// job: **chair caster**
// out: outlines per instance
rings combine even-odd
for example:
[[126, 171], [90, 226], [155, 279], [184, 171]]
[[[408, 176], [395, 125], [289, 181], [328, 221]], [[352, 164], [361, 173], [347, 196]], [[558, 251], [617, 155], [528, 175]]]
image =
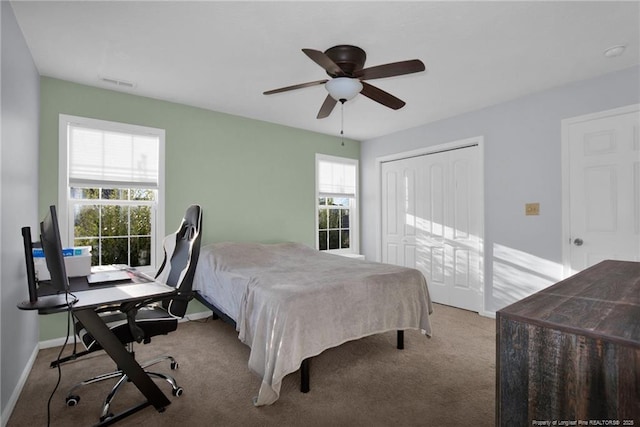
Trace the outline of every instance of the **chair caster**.
[[182, 387], [178, 387], [172, 390], [172, 392], [173, 396], [180, 397], [183, 393], [183, 389]]
[[176, 370], [179, 366], [178, 362], [174, 361], [172, 363], [171, 361], [170, 368], [172, 370]]
[[65, 401], [67, 406], [71, 407], [75, 406], [79, 403], [80, 399], [80, 397], [76, 395], [73, 395], [66, 397]]
[[107, 415], [99, 417], [100, 421], [101, 422], [105, 422], [103, 421], [109, 420], [109, 419], [114, 417], [114, 414], [112, 413], [108, 413]]

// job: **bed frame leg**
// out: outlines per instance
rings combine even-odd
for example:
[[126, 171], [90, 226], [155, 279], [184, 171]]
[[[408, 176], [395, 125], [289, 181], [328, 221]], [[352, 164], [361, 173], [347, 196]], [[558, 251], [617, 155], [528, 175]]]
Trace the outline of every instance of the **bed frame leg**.
[[404, 349], [404, 330], [397, 330], [397, 349]]
[[[307, 358], [302, 361], [300, 369], [301, 376], [300, 391], [303, 393], [308, 393], [310, 390], [310, 368], [311, 358]], [[397, 330], [397, 349], [404, 349], [404, 330]]]
[[301, 375], [301, 380], [300, 391], [303, 393], [308, 393], [310, 390], [310, 384], [309, 380], [310, 370], [310, 363], [311, 359], [307, 358], [302, 361], [300, 369]]

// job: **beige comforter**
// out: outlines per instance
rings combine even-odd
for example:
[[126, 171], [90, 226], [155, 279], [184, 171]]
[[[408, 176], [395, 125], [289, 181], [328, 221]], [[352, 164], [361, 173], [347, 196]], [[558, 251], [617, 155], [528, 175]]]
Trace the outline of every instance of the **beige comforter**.
[[[263, 379], [254, 404], [258, 406], [272, 404], [278, 399], [282, 380], [286, 375], [299, 369], [302, 361], [332, 347], [373, 334], [400, 329], [420, 329], [427, 337], [431, 335], [429, 314], [433, 312], [425, 278], [418, 270], [385, 264], [362, 261], [320, 252], [300, 244], [291, 243], [275, 244], [221, 243], [202, 247], [193, 289], [205, 294], [219, 288], [209, 286], [212, 281], [226, 281], [238, 296], [237, 316], [228, 313], [236, 322], [240, 340], [250, 347], [249, 368]], [[215, 301], [214, 294], [208, 300]]]

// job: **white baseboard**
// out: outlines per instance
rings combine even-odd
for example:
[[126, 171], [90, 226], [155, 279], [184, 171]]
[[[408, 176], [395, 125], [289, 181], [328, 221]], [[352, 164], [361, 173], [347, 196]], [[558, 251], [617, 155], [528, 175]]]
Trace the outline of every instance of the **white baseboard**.
[[16, 386], [1, 414], [0, 418], [2, 427], [6, 426], [14, 408], [25, 385], [36, 359], [40, 347], [36, 345], [31, 355], [28, 360]]
[[204, 319], [211, 316], [213, 312], [209, 311], [205, 311], [203, 312], [202, 312], [187, 314], [184, 319], [180, 320], [183, 321], [192, 321]]
[[[59, 337], [61, 338], [57, 338], [45, 341], [40, 341], [39, 344], [39, 349], [43, 349], [62, 346], [65, 342], [65, 337]], [[70, 343], [73, 344], [73, 337], [69, 337], [68, 344]], [[78, 337], [76, 341], [80, 344], [82, 343], [81, 342]]]
[[482, 316], [491, 318], [496, 319], [496, 312], [490, 311], [484, 311], [484, 310], [478, 313]]

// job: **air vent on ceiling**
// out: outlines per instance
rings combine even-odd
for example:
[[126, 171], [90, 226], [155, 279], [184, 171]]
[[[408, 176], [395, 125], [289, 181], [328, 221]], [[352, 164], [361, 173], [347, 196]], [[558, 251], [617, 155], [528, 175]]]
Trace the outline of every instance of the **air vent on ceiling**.
[[120, 87], [133, 88], [136, 86], [135, 83], [130, 82], [110, 77], [100, 77], [100, 80], [105, 83], [116, 86]]

